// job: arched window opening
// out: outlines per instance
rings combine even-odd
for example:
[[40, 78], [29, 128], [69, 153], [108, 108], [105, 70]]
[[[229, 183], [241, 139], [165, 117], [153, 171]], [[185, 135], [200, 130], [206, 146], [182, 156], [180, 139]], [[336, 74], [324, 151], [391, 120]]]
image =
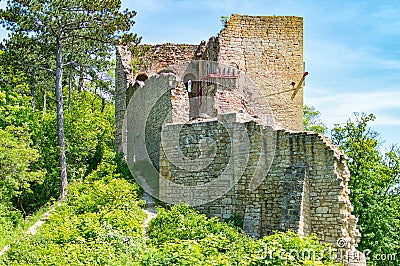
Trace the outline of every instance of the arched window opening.
[[202, 100], [201, 102], [202, 90], [201, 81], [198, 81], [195, 75], [191, 73], [185, 75], [183, 80], [186, 88], [188, 92], [190, 109], [189, 116], [191, 118], [195, 118], [199, 117]]
[[136, 82], [137, 81], [145, 82], [148, 78], [148, 77], [146, 73], [140, 73], [142, 74], [138, 74], [136, 78]]
[[[184, 77], [184, 82], [185, 86], [189, 93], [189, 96], [194, 97], [198, 96], [194, 94], [198, 93], [197, 92], [197, 90], [194, 90], [194, 85], [197, 85], [197, 79], [195, 75], [190, 73], [191, 74], [186, 74]], [[191, 94], [193, 95], [190, 95]]]

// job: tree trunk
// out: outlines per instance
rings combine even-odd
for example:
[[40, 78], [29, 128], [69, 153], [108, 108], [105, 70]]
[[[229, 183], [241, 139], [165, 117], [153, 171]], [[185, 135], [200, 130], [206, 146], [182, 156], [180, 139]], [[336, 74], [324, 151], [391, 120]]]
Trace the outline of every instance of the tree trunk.
[[58, 137], [58, 144], [60, 148], [60, 152], [61, 152], [59, 160], [61, 170], [60, 177], [61, 181], [60, 190], [60, 200], [64, 200], [67, 194], [67, 172], [65, 144], [64, 124], [63, 101], [62, 81], [63, 75], [63, 49], [61, 40], [58, 40], [57, 43], [56, 68], [56, 107], [57, 115]]
[[101, 98], [102, 102], [101, 114], [102, 112], [103, 114], [105, 107], [105, 98]]
[[43, 93], [43, 119], [45, 115], [46, 114], [47, 102], [47, 93], [46, 88], [44, 88]]
[[32, 96], [31, 102], [32, 112], [35, 112], [35, 83], [36, 73], [36, 69], [34, 69], [32, 73], [31, 90], [31, 98]]
[[80, 72], [78, 86], [78, 93], [82, 93], [81, 92], [83, 88], [84, 77], [83, 74], [82, 66], [80, 66]]
[[73, 67], [71, 62], [69, 63], [71, 63], [70, 67], [69, 80], [69, 85], [68, 102], [68, 108], [69, 112], [71, 110], [72, 100], [72, 85], [73, 71]]

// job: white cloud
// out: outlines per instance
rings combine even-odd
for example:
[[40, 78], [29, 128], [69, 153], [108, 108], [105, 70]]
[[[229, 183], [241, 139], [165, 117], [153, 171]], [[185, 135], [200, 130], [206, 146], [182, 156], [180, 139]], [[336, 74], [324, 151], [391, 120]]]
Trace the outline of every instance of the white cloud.
[[374, 123], [376, 125], [400, 125], [400, 120], [395, 114], [400, 108], [400, 91], [375, 92], [353, 93], [339, 93], [337, 94], [333, 93], [330, 95], [325, 92], [322, 94], [320, 89], [319, 93], [306, 98], [306, 104], [308, 105], [315, 106], [321, 113], [321, 120], [331, 126], [337, 123], [344, 123], [347, 119], [352, 117], [354, 112], [374, 113], [378, 117]]

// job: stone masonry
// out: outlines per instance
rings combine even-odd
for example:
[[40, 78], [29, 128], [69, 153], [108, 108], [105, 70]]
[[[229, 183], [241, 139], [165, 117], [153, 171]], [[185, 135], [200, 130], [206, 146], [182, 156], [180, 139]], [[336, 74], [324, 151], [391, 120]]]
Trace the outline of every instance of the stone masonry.
[[135, 47], [117, 47], [116, 88], [116, 151], [124, 151], [130, 168], [152, 196], [169, 203], [186, 201], [205, 214], [223, 219], [235, 216], [244, 221], [243, 230], [256, 238], [278, 231], [293, 230], [306, 235], [315, 234], [325, 242], [336, 246], [339, 239], [346, 244], [339, 246], [351, 255], [360, 256], [360, 259], [343, 258], [352, 265], [365, 265], [365, 260], [356, 249], [360, 237], [349, 196], [348, 184], [350, 177], [345, 155], [325, 137], [312, 132], [303, 132], [303, 88], [305, 76], [303, 58], [303, 18], [297, 17], [232, 15], [219, 35], [197, 45], [177, 44], [143, 45]]
[[[132, 47], [117, 47], [116, 90], [116, 119], [117, 123], [116, 140], [116, 150], [122, 151], [122, 122], [126, 108], [125, 104], [127, 95], [131, 95], [136, 84], [155, 74], [163, 72], [170, 66], [184, 63], [194, 60], [203, 60], [214, 61], [234, 68], [246, 74], [259, 89], [264, 101], [272, 108], [274, 121], [282, 128], [293, 130], [303, 130], [303, 88], [304, 80], [303, 45], [303, 19], [299, 17], [261, 16], [255, 16], [232, 15], [228, 21], [225, 28], [219, 33], [218, 37], [212, 37], [208, 42], [202, 41], [200, 45], [178, 44], [143, 45]], [[222, 100], [226, 95], [221, 95]], [[228, 95], [226, 98], [231, 99]]]
[[[223, 219], [235, 216], [244, 221], [244, 230], [256, 238], [279, 231], [293, 230], [306, 235], [315, 234], [325, 242], [336, 246], [338, 239], [345, 239], [350, 250], [356, 249], [360, 234], [356, 228], [357, 220], [351, 213], [353, 209], [349, 197], [348, 185], [350, 174], [346, 164], [346, 156], [326, 138], [312, 132], [291, 132], [264, 127], [252, 121], [244, 122], [234, 116], [227, 118], [222, 117], [217, 119], [232, 119], [233, 123], [243, 124], [250, 142], [247, 163], [244, 171], [237, 179], [228, 192], [211, 202], [195, 207], [202, 212]], [[176, 124], [167, 125], [166, 138], [162, 145], [160, 174], [165, 178], [189, 187], [211, 182], [218, 177], [229, 166], [232, 155], [232, 147], [234, 140], [229, 137], [225, 127], [216, 121], [187, 123], [179, 132]], [[178, 167], [168, 160], [166, 155], [176, 148], [168, 140], [173, 138], [179, 133], [180, 148], [187, 158], [198, 158], [200, 153], [204, 156], [198, 164], [212, 160], [210, 164], [198, 171], [189, 171]], [[160, 184], [160, 198], [168, 198], [174, 202], [179, 202], [187, 198], [174, 188], [170, 188], [166, 184]], [[208, 156], [206, 151], [200, 152], [204, 138], [223, 139], [223, 141], [216, 141], [216, 152]], [[257, 165], [266, 158], [272, 158], [271, 167], [266, 175], [258, 176]], [[193, 198], [192, 202], [201, 201], [210, 196], [205, 190], [199, 199]], [[262, 181], [259, 186], [253, 189], [251, 183], [255, 178]], [[214, 186], [212, 191], [225, 190], [223, 183], [219, 189]], [[190, 136], [191, 142], [185, 141]]]

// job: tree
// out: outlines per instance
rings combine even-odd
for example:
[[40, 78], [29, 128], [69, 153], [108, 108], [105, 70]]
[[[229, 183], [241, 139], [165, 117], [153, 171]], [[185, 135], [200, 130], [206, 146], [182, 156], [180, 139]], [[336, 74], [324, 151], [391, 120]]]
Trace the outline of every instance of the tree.
[[310, 107], [306, 105], [304, 107], [304, 117], [303, 121], [304, 125], [304, 129], [308, 131], [314, 131], [320, 134], [324, 135], [327, 131], [327, 126], [323, 123], [320, 120], [320, 112], [313, 106]]
[[137, 12], [126, 10], [121, 12], [121, 1], [97, 0], [39, 0], [31, 1], [21, 0], [19, 1], [8, 1], [6, 9], [0, 12], [2, 25], [13, 32], [37, 41], [43, 45], [48, 44], [54, 46], [53, 57], [55, 64], [55, 94], [57, 121], [57, 130], [58, 144], [60, 148], [60, 155], [59, 162], [61, 170], [60, 177], [61, 181], [60, 190], [60, 200], [64, 199], [67, 192], [67, 176], [66, 153], [64, 126], [64, 107], [63, 84], [64, 67], [72, 62], [65, 63], [64, 56], [70, 52], [76, 51], [75, 57], [87, 58], [95, 49], [97, 57], [111, 52], [113, 44], [139, 41], [136, 35], [128, 32], [134, 24], [133, 19]]
[[[104, 160], [105, 155], [114, 150], [114, 109], [112, 101], [106, 100], [104, 112], [102, 112], [102, 100], [97, 96], [90, 92], [86, 91], [79, 92], [75, 89], [73, 93], [74, 103], [71, 110], [65, 113], [65, 124], [66, 154], [68, 169], [68, 180], [81, 180], [85, 179], [87, 174], [96, 169], [100, 160]], [[59, 179], [59, 150], [56, 138], [50, 136], [56, 136], [57, 128], [56, 117], [55, 112], [49, 112], [43, 117], [38, 111], [31, 122], [32, 140], [35, 145], [34, 147], [39, 151], [40, 157], [38, 161], [34, 163], [35, 169], [44, 169], [47, 173], [42, 184], [33, 184], [31, 187], [33, 193], [23, 195], [21, 199], [27, 212], [31, 213], [53, 199], [58, 197], [60, 184]], [[68, 93], [68, 88], [64, 88], [64, 93]]]
[[[354, 207], [354, 213], [359, 219], [358, 225], [362, 236], [359, 246], [360, 250], [371, 250], [370, 259], [380, 254], [400, 254], [400, 219], [399, 215], [400, 211], [400, 151], [398, 147], [394, 146], [383, 155], [380, 150], [380, 143], [378, 139], [378, 133], [373, 131], [369, 128], [368, 123], [375, 119], [374, 114], [364, 115], [356, 114], [355, 122], [350, 120], [344, 125], [336, 125], [332, 132], [332, 141], [343, 149], [349, 158], [348, 165], [351, 175], [349, 186], [351, 191], [350, 196], [351, 201]], [[384, 265], [398, 265], [395, 260]], [[371, 261], [371, 265], [375, 265], [378, 261]]]
[[22, 127], [9, 126], [4, 129], [0, 129], [0, 193], [1, 195], [0, 202], [7, 204], [14, 198], [17, 202], [18, 206], [22, 212], [26, 215], [25, 211], [21, 202], [21, 194], [31, 192], [30, 187], [30, 183], [39, 183], [43, 181], [44, 171], [36, 171], [32, 169], [32, 165], [39, 157], [38, 151], [30, 147], [30, 134], [26, 126]]
[[[18, 208], [25, 214], [25, 210], [21, 201], [21, 195], [31, 193], [30, 185], [43, 182], [44, 171], [35, 169], [33, 164], [37, 162], [39, 156], [38, 151], [33, 147], [31, 140], [31, 132], [28, 125], [32, 118], [29, 97], [20, 93], [27, 90], [28, 85], [23, 74], [10, 67], [0, 65], [0, 75], [2, 78], [0, 81], [0, 209], [5, 206], [12, 209], [11, 204], [12, 200]], [[0, 59], [4, 56], [4, 52], [0, 52]], [[0, 219], [2, 215], [0, 210]]]
[[[54, 70], [55, 66], [51, 56], [54, 52], [54, 48], [49, 44], [44, 44], [39, 40], [31, 38], [25, 34], [21, 33], [13, 33], [5, 42], [3, 49], [4, 53], [1, 57], [1, 66], [11, 65], [13, 70], [17, 70], [25, 74], [29, 87], [27, 91], [24, 94], [31, 96], [31, 101], [32, 111], [34, 112], [39, 109], [38, 103], [41, 102], [43, 107], [44, 114], [46, 110], [47, 91], [49, 88], [54, 87]], [[37, 93], [40, 89], [44, 89], [41, 93]]]

